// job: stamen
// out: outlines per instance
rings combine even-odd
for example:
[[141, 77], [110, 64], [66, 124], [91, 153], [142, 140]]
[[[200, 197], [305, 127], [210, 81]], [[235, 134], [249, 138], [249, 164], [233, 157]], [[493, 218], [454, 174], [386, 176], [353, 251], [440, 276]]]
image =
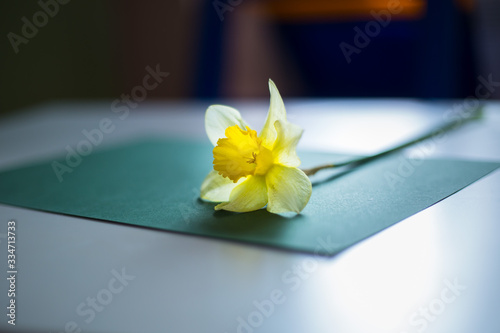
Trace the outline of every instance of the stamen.
[[257, 154], [254, 152], [252, 152], [252, 157], [254, 158], [249, 158], [249, 161], [248, 159], [247, 163], [252, 164], [252, 163], [256, 163]]

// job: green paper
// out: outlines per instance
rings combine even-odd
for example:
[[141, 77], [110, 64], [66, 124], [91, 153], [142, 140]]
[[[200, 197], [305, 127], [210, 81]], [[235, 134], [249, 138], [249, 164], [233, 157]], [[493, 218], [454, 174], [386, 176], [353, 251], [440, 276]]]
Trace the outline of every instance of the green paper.
[[[293, 217], [269, 214], [265, 209], [254, 212], [240, 214], [214, 210], [214, 204], [201, 201], [198, 197], [200, 184], [212, 166], [212, 149], [211, 145], [181, 141], [147, 140], [116, 148], [98, 151], [82, 158], [82, 163], [63, 175], [63, 182], [59, 181], [51, 165], [52, 161], [0, 173], [0, 202], [22, 207], [184, 233], [220, 238], [320, 254], [334, 254], [430, 206], [461, 189], [499, 167], [499, 163], [452, 160], [432, 160], [408, 161], [398, 154], [385, 157], [341, 174], [324, 171], [322, 178], [313, 178], [313, 193], [309, 203], [302, 213]], [[300, 156], [305, 167], [344, 160], [347, 156], [302, 152]], [[60, 163], [66, 165], [65, 158]]]

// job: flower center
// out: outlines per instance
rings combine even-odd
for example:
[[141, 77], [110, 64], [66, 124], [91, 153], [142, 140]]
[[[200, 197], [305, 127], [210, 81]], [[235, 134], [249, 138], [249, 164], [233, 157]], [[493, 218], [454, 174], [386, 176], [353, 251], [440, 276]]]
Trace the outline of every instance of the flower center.
[[218, 140], [217, 145], [213, 150], [214, 162], [213, 160], [214, 168], [221, 175], [230, 179], [236, 183], [240, 178], [252, 175], [264, 175], [273, 164], [273, 159], [272, 152], [268, 149], [261, 145], [262, 140], [257, 137], [257, 132], [248, 127], [244, 130], [240, 129], [237, 124], [226, 129], [225, 133], [226, 137]]

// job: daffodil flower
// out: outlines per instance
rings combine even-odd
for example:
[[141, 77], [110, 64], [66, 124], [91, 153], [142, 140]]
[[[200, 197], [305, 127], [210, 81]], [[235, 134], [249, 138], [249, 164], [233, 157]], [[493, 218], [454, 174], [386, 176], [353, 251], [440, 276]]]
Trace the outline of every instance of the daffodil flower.
[[285, 108], [278, 90], [273, 81], [269, 79], [270, 99], [270, 108], [263, 128], [259, 134], [248, 126], [237, 110], [230, 107], [219, 105], [212, 105], [207, 109], [205, 117], [205, 126], [208, 137], [214, 146], [213, 153], [213, 169], [204, 180], [201, 187], [201, 198], [213, 202], [220, 202], [214, 209], [238, 212], [247, 212], [257, 210], [267, 206], [267, 210], [272, 213], [297, 212], [302, 211], [308, 202], [312, 192], [311, 182], [306, 174], [298, 168], [300, 161], [296, 153], [296, 147], [303, 132], [300, 127], [287, 121]]

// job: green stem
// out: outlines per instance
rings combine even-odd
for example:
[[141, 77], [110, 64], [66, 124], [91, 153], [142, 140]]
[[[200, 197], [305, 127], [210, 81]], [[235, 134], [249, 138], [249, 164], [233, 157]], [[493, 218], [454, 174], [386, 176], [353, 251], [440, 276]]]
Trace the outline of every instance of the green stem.
[[436, 127], [421, 136], [390, 149], [384, 151], [380, 153], [368, 156], [356, 158], [335, 164], [327, 164], [307, 169], [302, 170], [306, 175], [311, 176], [315, 174], [320, 170], [347, 166], [355, 166], [360, 165], [395, 152], [408, 147], [419, 142], [429, 139], [437, 135], [441, 135], [448, 131], [456, 129], [470, 121], [480, 119], [482, 115], [482, 106], [479, 106], [468, 118], [460, 118], [454, 121]]

